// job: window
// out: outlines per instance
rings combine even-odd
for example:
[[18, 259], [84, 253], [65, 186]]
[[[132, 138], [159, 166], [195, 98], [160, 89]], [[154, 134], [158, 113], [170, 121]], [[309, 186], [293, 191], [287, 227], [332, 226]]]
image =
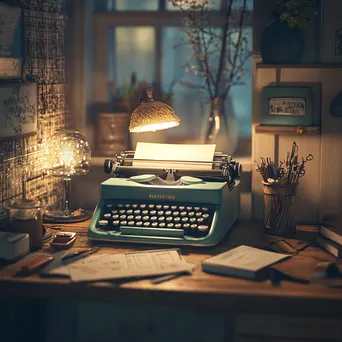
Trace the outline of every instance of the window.
[[[108, 0], [106, 4], [106, 11], [96, 12], [94, 25], [95, 35], [95, 48], [94, 69], [95, 73], [94, 82], [95, 94], [99, 94], [93, 101], [104, 101], [111, 95], [105, 85], [107, 81], [112, 80], [120, 90], [129, 86], [132, 72], [136, 73], [137, 81], [155, 82], [164, 93], [173, 85], [172, 89], [173, 95], [171, 104], [176, 113], [181, 119], [181, 125], [167, 131], [169, 142], [199, 142], [200, 133], [204, 126], [206, 117], [209, 113], [208, 99], [196, 90], [184, 87], [177, 81], [191, 78], [192, 82], [198, 82], [195, 76], [187, 74], [183, 66], [192, 52], [190, 48], [186, 46], [174, 48], [185, 34], [181, 29], [183, 15], [167, 0], [151, 0], [147, 1], [135, 0]], [[229, 124], [233, 125], [241, 140], [250, 142], [251, 138], [252, 114], [252, 62], [250, 58], [245, 65], [247, 84], [233, 86], [226, 102], [226, 111]], [[248, 36], [249, 48], [252, 48], [252, 31], [251, 22], [246, 22], [244, 30]], [[220, 2], [216, 1], [212, 8], [213, 13], [219, 18]], [[106, 44], [100, 44], [97, 40], [106, 35]], [[248, 9], [252, 10], [253, 0], [247, 0]], [[234, 0], [238, 7], [241, 0]]]

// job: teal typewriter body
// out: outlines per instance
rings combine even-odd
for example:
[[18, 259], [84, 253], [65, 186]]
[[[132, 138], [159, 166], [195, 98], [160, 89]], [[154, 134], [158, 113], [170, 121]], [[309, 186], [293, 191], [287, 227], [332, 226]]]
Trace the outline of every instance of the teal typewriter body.
[[[215, 245], [222, 240], [239, 216], [240, 208], [240, 181], [231, 177], [208, 177], [206, 173], [204, 179], [186, 175], [190, 171], [183, 171], [176, 181], [166, 181], [155, 175], [158, 171], [154, 169], [154, 174], [146, 174], [146, 169], [127, 168], [123, 167], [121, 171], [129, 177], [117, 177], [110, 178], [101, 184], [101, 197], [92, 217], [87, 236], [92, 240], [135, 243], [175, 245], [208, 246]], [[118, 164], [114, 164], [115, 174], [118, 174]], [[169, 173], [162, 169], [163, 173]], [[140, 171], [142, 176], [137, 175]]]

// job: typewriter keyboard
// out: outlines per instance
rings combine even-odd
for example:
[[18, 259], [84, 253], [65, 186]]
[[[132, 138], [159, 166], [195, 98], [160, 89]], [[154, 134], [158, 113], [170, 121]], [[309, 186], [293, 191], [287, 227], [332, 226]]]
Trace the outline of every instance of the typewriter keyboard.
[[121, 234], [147, 236], [152, 236], [175, 237], [181, 238], [185, 236], [196, 238], [205, 237], [209, 232], [211, 225], [215, 208], [214, 206], [192, 205], [152, 204], [137, 204], [121, 203], [119, 204], [107, 204], [101, 213], [100, 218], [97, 223], [97, 229], [104, 231], [121, 232]]

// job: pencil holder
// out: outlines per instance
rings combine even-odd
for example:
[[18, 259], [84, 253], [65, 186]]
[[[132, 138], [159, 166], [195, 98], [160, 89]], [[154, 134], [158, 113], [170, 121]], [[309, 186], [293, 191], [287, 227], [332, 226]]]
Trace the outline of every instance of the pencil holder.
[[269, 234], [285, 236], [293, 235], [296, 231], [295, 209], [296, 189], [296, 184], [291, 184], [267, 183], [263, 182], [264, 192], [264, 229], [265, 233]]

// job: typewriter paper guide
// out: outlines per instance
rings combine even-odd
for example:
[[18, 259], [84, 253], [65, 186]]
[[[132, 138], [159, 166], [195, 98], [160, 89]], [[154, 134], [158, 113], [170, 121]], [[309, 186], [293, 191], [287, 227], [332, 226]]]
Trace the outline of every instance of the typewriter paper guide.
[[[177, 169], [188, 169], [207, 170], [211, 170], [213, 165], [209, 162], [213, 162], [215, 152], [216, 144], [166, 144], [152, 143], [138, 142], [135, 150], [134, 159], [143, 159], [147, 161], [144, 161], [137, 160], [133, 162], [133, 166], [144, 167], [159, 167]], [[201, 162], [208, 162], [208, 163], [199, 163]]]

